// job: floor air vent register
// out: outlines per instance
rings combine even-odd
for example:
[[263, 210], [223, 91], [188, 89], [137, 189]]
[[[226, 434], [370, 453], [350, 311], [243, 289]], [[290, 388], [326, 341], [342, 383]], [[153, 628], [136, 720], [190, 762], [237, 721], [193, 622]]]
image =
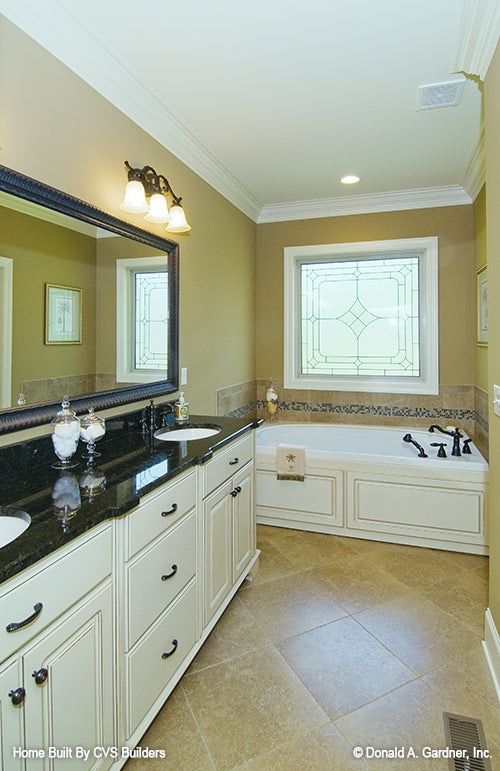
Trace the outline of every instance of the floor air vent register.
[[463, 757], [448, 758], [450, 771], [491, 771], [491, 765], [488, 756], [486, 743], [481, 721], [443, 711], [444, 728], [447, 747], [455, 751]]

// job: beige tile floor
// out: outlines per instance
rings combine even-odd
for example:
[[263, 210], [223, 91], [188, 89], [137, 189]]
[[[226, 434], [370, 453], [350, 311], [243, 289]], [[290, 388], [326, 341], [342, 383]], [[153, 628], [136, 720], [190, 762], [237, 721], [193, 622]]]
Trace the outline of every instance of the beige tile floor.
[[[500, 708], [481, 646], [487, 597], [488, 558], [262, 526], [258, 526], [260, 569], [253, 582], [245, 582], [207, 641], [141, 741], [139, 746], [166, 750], [165, 760], [128, 760], [125, 771], [192, 771], [242, 769], [265, 771], [342, 771], [397, 768], [401, 771], [448, 770], [448, 760], [422, 757], [423, 748], [444, 749], [443, 710], [482, 720], [494, 771], [500, 771]], [[418, 758], [393, 759], [353, 758], [352, 747], [413, 748]]]

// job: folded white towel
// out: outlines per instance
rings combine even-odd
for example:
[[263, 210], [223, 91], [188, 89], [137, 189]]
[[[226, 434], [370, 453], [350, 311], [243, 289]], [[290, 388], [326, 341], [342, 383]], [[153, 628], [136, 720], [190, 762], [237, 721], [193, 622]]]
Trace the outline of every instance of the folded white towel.
[[305, 448], [300, 446], [296, 447], [291, 447], [281, 444], [277, 446], [276, 463], [277, 479], [281, 480], [304, 481], [305, 473]]

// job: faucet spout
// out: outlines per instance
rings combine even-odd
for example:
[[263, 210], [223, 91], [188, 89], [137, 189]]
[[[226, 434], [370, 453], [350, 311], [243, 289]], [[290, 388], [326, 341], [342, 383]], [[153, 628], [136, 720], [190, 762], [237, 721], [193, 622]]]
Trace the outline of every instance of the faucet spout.
[[432, 424], [429, 429], [430, 432], [437, 430], [444, 434], [446, 434], [453, 437], [453, 445], [451, 455], [456, 456], [461, 456], [460, 444], [460, 440], [463, 436], [460, 432], [458, 428], [451, 430], [444, 429], [436, 424]]

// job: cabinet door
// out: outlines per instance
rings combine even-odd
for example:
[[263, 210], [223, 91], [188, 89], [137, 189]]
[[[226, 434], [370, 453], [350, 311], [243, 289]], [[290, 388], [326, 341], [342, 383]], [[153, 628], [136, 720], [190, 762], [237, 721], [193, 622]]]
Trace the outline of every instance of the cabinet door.
[[232, 587], [232, 506], [233, 499], [230, 494], [231, 484], [226, 484], [206, 499], [204, 505], [204, 622], [207, 623]]
[[72, 749], [74, 759], [78, 748], [91, 749], [88, 758], [80, 757], [77, 761], [64, 757], [49, 758], [28, 763], [28, 768], [63, 771], [74, 764], [80, 769], [107, 769], [113, 759], [101, 757], [100, 747], [106, 749], [114, 745], [113, 692], [112, 588], [109, 582], [105, 587], [95, 591], [69, 616], [49, 628], [23, 656], [24, 683], [26, 690], [25, 718], [27, 747], [58, 748], [63, 754], [66, 747]]
[[[24, 747], [23, 735], [24, 731], [23, 723], [25, 703], [21, 700], [18, 706], [14, 704], [12, 699], [8, 694], [23, 687], [21, 668], [17, 660], [0, 670], [0, 767], [6, 771], [21, 771], [24, 767], [24, 760], [14, 756], [14, 751]], [[21, 693], [18, 698], [23, 698]]]
[[253, 503], [253, 479], [252, 466], [234, 477], [233, 490], [237, 493], [233, 498], [233, 584], [237, 580], [244, 570], [255, 550], [255, 527]]

